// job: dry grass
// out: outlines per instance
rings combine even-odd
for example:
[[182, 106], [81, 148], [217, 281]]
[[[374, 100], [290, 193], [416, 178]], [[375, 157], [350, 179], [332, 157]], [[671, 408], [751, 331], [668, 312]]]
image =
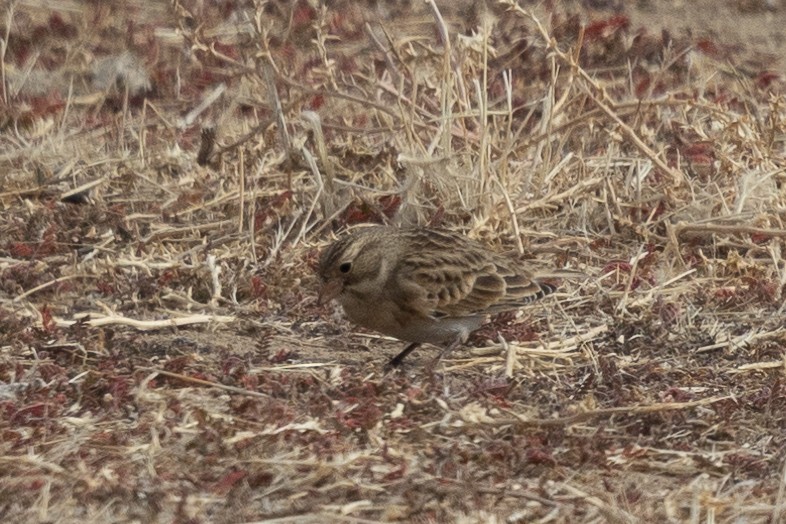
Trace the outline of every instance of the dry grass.
[[[723, 43], [634, 30], [624, 14], [595, 12], [590, 23], [564, 8], [534, 12], [506, 1], [483, 10], [456, 5], [336, 2], [316, 10], [307, 3], [104, 3], [19, 1], [0, 12], [3, 93], [0, 110], [0, 514], [8, 522], [381, 522], [781, 522], [786, 516], [786, 331], [783, 326], [786, 109], [781, 78], [741, 55]], [[401, 344], [353, 331], [333, 308], [316, 308], [312, 267], [318, 249], [343, 229], [364, 221], [451, 227], [544, 265], [580, 269], [592, 277], [563, 284], [555, 298], [488, 326], [436, 371], [420, 366], [433, 356], [421, 349], [402, 372], [382, 379], [382, 366]]]

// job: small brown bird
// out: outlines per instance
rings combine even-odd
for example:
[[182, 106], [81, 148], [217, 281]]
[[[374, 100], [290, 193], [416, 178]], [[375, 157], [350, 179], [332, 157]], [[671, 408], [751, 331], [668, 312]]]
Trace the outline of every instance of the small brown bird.
[[489, 315], [517, 309], [553, 292], [556, 286], [540, 281], [524, 268], [519, 261], [494, 252], [485, 246], [457, 233], [423, 228], [401, 229], [385, 226], [375, 226], [361, 229], [332, 243], [321, 255], [318, 270], [322, 285], [319, 295], [319, 304], [335, 299], [342, 305], [347, 317], [356, 324], [411, 343], [389, 362], [388, 366], [397, 367], [409, 353], [423, 342], [445, 347], [441, 354], [450, 351], [467, 340], [470, 333], [480, 327]]

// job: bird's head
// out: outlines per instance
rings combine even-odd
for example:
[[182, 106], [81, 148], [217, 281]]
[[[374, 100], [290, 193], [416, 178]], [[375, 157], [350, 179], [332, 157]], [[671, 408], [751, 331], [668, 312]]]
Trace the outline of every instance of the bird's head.
[[384, 235], [379, 235], [379, 228], [367, 228], [337, 241], [324, 250], [320, 258], [318, 269], [318, 275], [322, 283], [318, 300], [320, 305], [335, 299], [340, 299], [345, 292], [354, 292], [360, 294], [366, 294], [383, 285], [387, 270], [387, 264], [384, 256], [387, 251]]

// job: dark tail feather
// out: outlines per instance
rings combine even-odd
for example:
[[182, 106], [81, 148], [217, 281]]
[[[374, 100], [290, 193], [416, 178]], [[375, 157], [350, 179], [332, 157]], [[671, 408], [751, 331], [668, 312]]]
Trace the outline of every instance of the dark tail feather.
[[540, 282], [535, 283], [540, 287], [540, 291], [536, 294], [533, 300], [537, 300], [542, 298], [555, 292], [557, 288], [557, 286], [548, 283]]

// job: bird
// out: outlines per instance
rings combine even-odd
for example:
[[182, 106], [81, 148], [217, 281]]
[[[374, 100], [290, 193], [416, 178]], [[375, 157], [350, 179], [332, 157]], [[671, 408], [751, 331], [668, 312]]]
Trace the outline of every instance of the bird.
[[317, 303], [323, 305], [334, 299], [342, 306], [346, 317], [355, 324], [409, 343], [405, 348], [388, 362], [387, 368], [396, 368], [419, 345], [426, 343], [443, 347], [436, 361], [460, 345], [492, 315], [517, 309], [554, 292], [557, 287], [535, 276], [514, 257], [495, 252], [485, 245], [454, 231], [421, 227], [370, 226], [358, 229], [340, 238], [323, 250], [319, 258], [317, 272], [321, 283]]

